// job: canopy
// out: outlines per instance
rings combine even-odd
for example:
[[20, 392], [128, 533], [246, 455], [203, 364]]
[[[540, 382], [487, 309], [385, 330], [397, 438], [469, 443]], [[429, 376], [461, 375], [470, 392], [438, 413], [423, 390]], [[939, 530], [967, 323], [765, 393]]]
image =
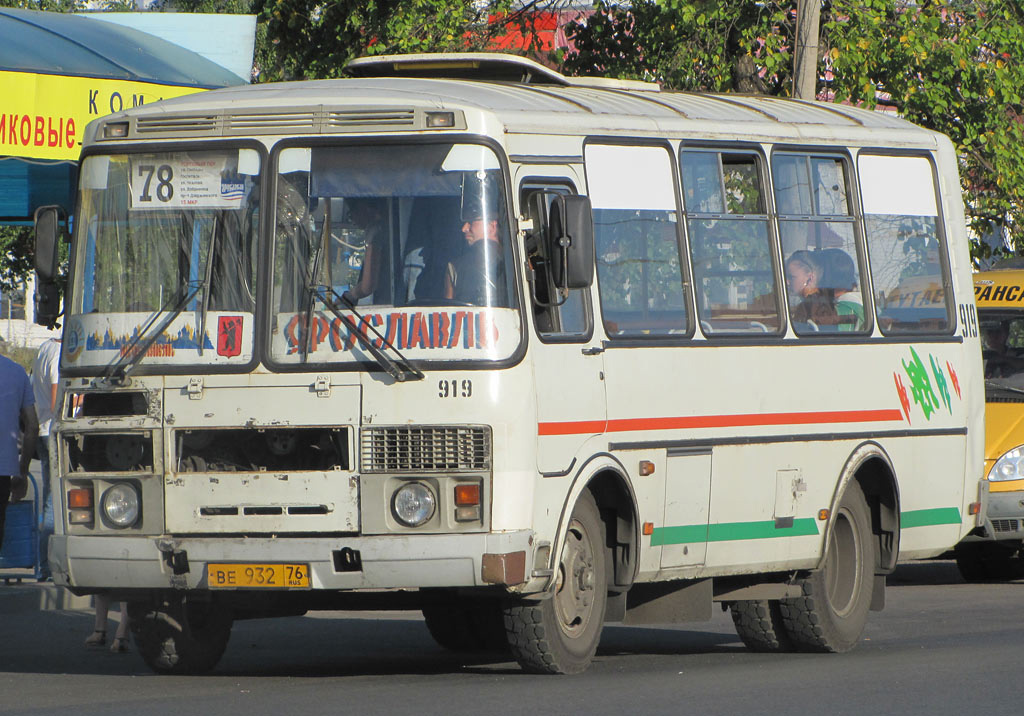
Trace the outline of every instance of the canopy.
[[206, 89], [245, 84], [245, 80], [208, 59], [158, 37], [126, 27], [78, 15], [0, 8], [0, 223], [24, 223], [29, 221], [40, 204], [62, 204], [70, 213], [81, 139], [86, 123], [114, 111]]

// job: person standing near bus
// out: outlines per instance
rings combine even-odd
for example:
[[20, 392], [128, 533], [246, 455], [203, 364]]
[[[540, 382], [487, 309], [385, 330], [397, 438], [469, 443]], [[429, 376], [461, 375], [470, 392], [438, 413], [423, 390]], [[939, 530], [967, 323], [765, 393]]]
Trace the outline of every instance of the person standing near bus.
[[39, 489], [42, 518], [39, 534], [40, 580], [44, 581], [50, 577], [47, 559], [47, 551], [49, 536], [53, 533], [54, 523], [50, 482], [49, 438], [50, 428], [54, 415], [56, 403], [61, 343], [60, 339], [50, 338], [41, 345], [37, 353], [32, 369], [32, 382], [36, 413], [39, 425], [36, 452], [41, 464], [41, 476]]
[[35, 453], [38, 426], [34, 406], [34, 399], [30, 381], [24, 369], [4, 356], [0, 356], [0, 548], [2, 544], [6, 508], [9, 500], [16, 502], [23, 498], [26, 493], [30, 462]]

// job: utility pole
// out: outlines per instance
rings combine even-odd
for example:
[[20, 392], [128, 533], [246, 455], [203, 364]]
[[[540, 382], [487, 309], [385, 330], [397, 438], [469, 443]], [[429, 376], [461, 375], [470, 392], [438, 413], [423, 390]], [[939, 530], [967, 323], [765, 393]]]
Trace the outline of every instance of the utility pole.
[[818, 73], [818, 47], [821, 0], [798, 0], [797, 7], [796, 40], [794, 56], [794, 96], [798, 99], [814, 100], [816, 95], [816, 84]]

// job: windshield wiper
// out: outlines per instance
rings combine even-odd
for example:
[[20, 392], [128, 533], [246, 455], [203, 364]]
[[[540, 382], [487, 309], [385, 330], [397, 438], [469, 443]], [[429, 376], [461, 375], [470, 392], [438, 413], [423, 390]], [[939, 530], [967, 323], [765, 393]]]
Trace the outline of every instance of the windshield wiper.
[[[315, 299], [319, 297], [324, 306], [339, 320], [350, 325], [352, 331], [361, 344], [384, 370], [398, 382], [404, 382], [408, 380], [421, 380], [425, 378], [424, 373], [417, 368], [382, 334], [364, 317], [355, 308], [355, 304], [344, 295], [339, 295], [332, 287], [324, 285], [310, 285], [310, 316]], [[365, 326], [381, 344], [397, 356], [397, 360], [390, 357], [386, 352], [376, 345], [374, 339], [363, 333], [362, 326]], [[353, 326], [352, 321], [346, 321], [336, 304], [341, 305], [358, 320]], [[307, 328], [306, 345], [309, 346], [309, 333], [312, 321], [307, 319]], [[325, 297], [333, 297], [334, 300], [324, 300]]]
[[199, 317], [197, 324], [197, 344], [199, 357], [203, 355], [203, 337], [205, 337], [206, 320], [210, 299], [210, 287], [212, 283], [212, 275], [218, 237], [220, 215], [214, 217], [213, 228], [204, 274], [204, 279], [199, 287], [204, 288]]
[[1003, 391], [1024, 396], [1024, 389], [1015, 388], [998, 382], [992, 379], [986, 379], [985, 384], [986, 390]]
[[[175, 319], [182, 313], [188, 304], [206, 284], [202, 282], [196, 282], [168, 313], [169, 301], [162, 306], [131, 339], [125, 347], [122, 355], [110, 363], [104, 373], [104, 378], [115, 384], [124, 384], [128, 377], [130, 372]], [[166, 313], [166, 316], [150, 334], [150, 329], [159, 317]], [[202, 341], [203, 335], [199, 334], [197, 341]]]

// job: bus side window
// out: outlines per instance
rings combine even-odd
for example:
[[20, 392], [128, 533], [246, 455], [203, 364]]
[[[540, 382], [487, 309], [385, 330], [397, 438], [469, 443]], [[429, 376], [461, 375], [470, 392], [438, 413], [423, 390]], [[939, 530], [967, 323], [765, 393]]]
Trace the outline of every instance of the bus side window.
[[584, 146], [588, 188], [592, 206], [597, 276], [603, 325], [609, 338], [651, 338], [689, 335], [691, 320], [685, 295], [673, 166], [670, 147], [658, 145], [634, 146], [595, 143]]
[[946, 289], [950, 284], [943, 259], [944, 249], [932, 168], [928, 160], [920, 156], [889, 156], [862, 154], [857, 161], [864, 212], [865, 232], [878, 321], [882, 332], [888, 334], [929, 333], [948, 333], [953, 327], [951, 297]]
[[779, 152], [772, 156], [773, 187], [784, 260], [791, 320], [795, 333], [819, 335], [867, 331], [871, 327], [864, 314], [863, 274], [860, 264], [854, 217], [850, 209], [846, 162], [842, 157]]
[[679, 153], [687, 231], [692, 257], [698, 316], [704, 334], [754, 333], [778, 333], [781, 327], [772, 246], [758, 159], [754, 153], [685, 149]]
[[567, 195], [576, 193], [571, 185], [559, 183], [524, 182], [520, 189], [521, 205], [533, 220], [534, 231], [528, 239], [524, 252], [535, 274], [534, 288], [530, 296], [538, 333], [542, 338], [571, 341], [588, 339], [590, 332], [588, 289], [571, 289], [562, 305], [549, 305], [558, 303], [562, 300], [556, 295], [552, 277], [548, 269], [548, 259], [544, 256], [537, 235], [542, 225], [542, 218], [539, 214], [548, 211], [554, 196], [558, 194]]

